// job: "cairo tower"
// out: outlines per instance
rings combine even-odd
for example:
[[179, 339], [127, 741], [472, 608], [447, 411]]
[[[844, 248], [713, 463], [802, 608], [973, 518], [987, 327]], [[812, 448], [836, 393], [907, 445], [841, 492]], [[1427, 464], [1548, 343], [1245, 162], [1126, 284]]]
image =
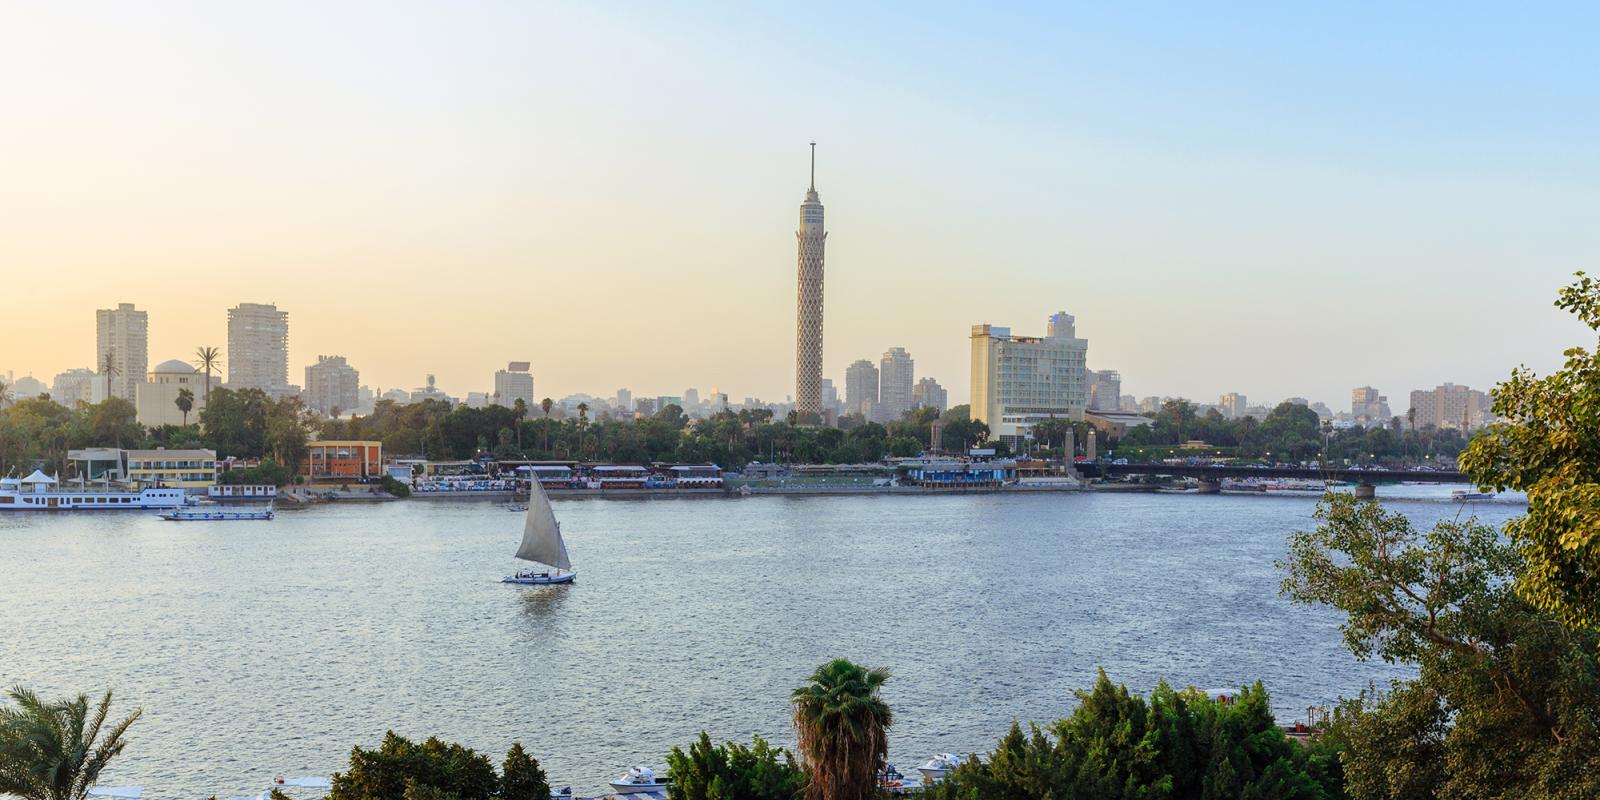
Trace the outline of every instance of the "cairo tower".
[[824, 210], [815, 187], [815, 142], [811, 142], [811, 184], [800, 207], [800, 227], [798, 231], [797, 299], [796, 412], [821, 415], [824, 249], [826, 234], [824, 227]]

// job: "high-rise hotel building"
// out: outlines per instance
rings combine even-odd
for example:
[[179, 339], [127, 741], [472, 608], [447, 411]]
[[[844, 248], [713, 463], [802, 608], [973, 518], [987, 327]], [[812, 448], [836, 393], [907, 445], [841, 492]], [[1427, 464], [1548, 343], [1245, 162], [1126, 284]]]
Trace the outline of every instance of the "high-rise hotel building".
[[256, 388], [275, 396], [285, 393], [288, 388], [287, 313], [280, 311], [272, 304], [242, 303], [228, 312], [227, 384], [234, 389]]
[[991, 437], [1014, 447], [1029, 436], [1035, 423], [1051, 419], [1082, 420], [1088, 393], [1086, 368], [1087, 340], [1075, 337], [1075, 319], [1064, 311], [1050, 316], [1046, 337], [1013, 336], [1008, 328], [984, 324], [971, 327], [971, 417], [988, 425]]
[[797, 231], [798, 252], [797, 275], [797, 337], [795, 410], [802, 414], [821, 414], [823, 410], [821, 393], [822, 383], [824, 243], [827, 235], [824, 226], [824, 210], [815, 187], [815, 142], [812, 142], [811, 183], [800, 209], [800, 225]]
[[111, 372], [109, 383], [110, 396], [136, 403], [138, 386], [145, 382], [148, 365], [148, 312], [137, 310], [132, 303], [121, 303], [114, 309], [101, 309], [96, 312], [97, 331], [95, 372], [99, 373], [101, 382], [107, 382], [106, 370], [109, 364]]

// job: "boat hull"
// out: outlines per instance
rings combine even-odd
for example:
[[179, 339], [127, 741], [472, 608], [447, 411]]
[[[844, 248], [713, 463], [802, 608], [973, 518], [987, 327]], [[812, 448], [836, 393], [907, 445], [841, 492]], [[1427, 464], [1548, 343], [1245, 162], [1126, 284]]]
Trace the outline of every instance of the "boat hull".
[[190, 513], [177, 512], [160, 514], [161, 518], [170, 521], [233, 521], [256, 520], [273, 520], [274, 514], [269, 512], [253, 513], [230, 513], [226, 512]]
[[503, 583], [523, 585], [546, 585], [565, 584], [575, 582], [576, 572], [569, 572], [555, 575], [509, 576], [502, 579]]
[[632, 784], [617, 782], [613, 782], [609, 785], [614, 789], [617, 794], [658, 793], [665, 793], [667, 790], [667, 784], [663, 783], [645, 784]]

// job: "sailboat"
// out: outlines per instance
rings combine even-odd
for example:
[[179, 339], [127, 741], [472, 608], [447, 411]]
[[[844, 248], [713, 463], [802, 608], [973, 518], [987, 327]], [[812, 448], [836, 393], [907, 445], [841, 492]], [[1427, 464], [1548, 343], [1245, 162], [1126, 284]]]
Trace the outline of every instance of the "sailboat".
[[519, 559], [551, 566], [553, 570], [525, 570], [504, 578], [502, 582], [518, 584], [542, 585], [572, 583], [575, 578], [558, 522], [548, 499], [537, 477], [531, 481], [530, 493], [522, 541], [515, 555]]

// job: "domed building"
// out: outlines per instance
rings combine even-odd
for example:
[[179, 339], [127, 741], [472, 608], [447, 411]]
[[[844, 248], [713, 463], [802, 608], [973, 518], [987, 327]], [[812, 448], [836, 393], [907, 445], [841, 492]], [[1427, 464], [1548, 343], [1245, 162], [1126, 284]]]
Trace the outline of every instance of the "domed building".
[[[137, 386], [137, 421], [147, 427], [192, 424], [197, 421], [205, 400], [204, 376], [191, 365], [178, 359], [171, 359], [156, 365], [147, 375], [147, 381]], [[179, 408], [176, 401], [184, 388], [193, 394], [192, 407], [186, 416]]]

